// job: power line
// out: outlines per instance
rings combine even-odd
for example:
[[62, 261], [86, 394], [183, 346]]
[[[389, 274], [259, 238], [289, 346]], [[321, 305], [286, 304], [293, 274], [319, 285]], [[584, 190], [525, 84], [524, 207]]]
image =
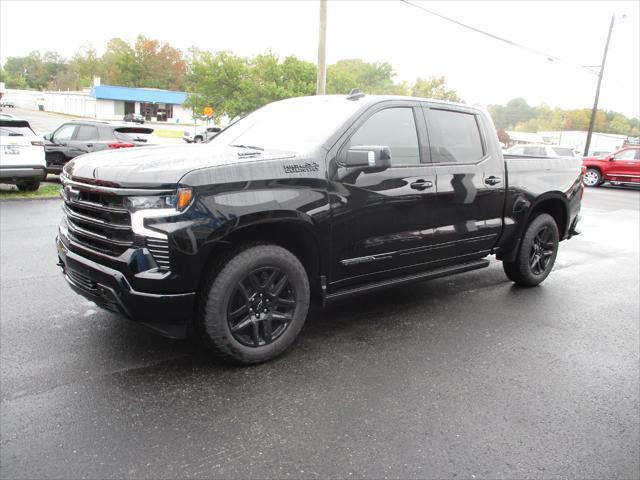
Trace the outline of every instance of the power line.
[[568, 64], [581, 69], [586, 70], [592, 73], [597, 74], [595, 71], [584, 66], [579, 66], [561, 58], [524, 45], [510, 40], [461, 22], [441, 14], [405, 0], [398, 0], [405, 4], [413, 7], [452, 23], [475, 32], [489, 37], [493, 39], [535, 54], [543, 56], [550, 61], [556, 61]]

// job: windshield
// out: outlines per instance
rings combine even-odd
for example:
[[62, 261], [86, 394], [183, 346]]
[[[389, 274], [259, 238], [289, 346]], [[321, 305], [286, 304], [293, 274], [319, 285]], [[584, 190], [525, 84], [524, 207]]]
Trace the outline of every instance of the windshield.
[[341, 98], [327, 96], [323, 97], [303, 97], [286, 100], [269, 104], [250, 114], [246, 117], [233, 124], [214, 138], [210, 143], [242, 146], [248, 148], [258, 147], [262, 149], [270, 148], [275, 149], [298, 151], [305, 151], [322, 144], [337, 128], [361, 107], [359, 103]]

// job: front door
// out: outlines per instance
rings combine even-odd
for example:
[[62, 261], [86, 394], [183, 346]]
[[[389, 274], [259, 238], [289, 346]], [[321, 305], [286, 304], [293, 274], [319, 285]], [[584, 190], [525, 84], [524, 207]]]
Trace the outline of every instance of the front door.
[[636, 182], [640, 181], [640, 149], [626, 149], [618, 152], [612, 157], [609, 163], [608, 175], [611, 177], [615, 177], [614, 181], [627, 182]]
[[[331, 173], [332, 239], [332, 259], [331, 288], [338, 288], [354, 282], [364, 282], [416, 269], [424, 269], [431, 257], [424, 247], [430, 243], [433, 232], [433, 207], [436, 195], [435, 169], [428, 161], [426, 142], [418, 127], [425, 124], [418, 103], [406, 101], [378, 105], [363, 115], [337, 153], [335, 170]], [[355, 168], [346, 168], [344, 160], [347, 148], [361, 145], [389, 146], [391, 154], [391, 167], [383, 171], [365, 171]]]
[[484, 118], [474, 110], [451, 106], [433, 105], [425, 109], [429, 139], [431, 159], [435, 166], [437, 181], [437, 202], [435, 206], [435, 246], [439, 249], [441, 264], [457, 263], [486, 255], [494, 246], [501, 232], [505, 193], [504, 161], [495, 141], [488, 135], [496, 136], [491, 126], [483, 124]]

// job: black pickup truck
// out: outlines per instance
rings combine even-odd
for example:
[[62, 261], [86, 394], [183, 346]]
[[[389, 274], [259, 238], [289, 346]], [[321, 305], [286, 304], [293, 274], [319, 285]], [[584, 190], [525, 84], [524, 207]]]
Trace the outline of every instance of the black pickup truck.
[[372, 96], [354, 92], [347, 96], [323, 96], [296, 98], [269, 104], [225, 129], [209, 144], [154, 147], [87, 154], [68, 163], [62, 174], [64, 213], [57, 240], [57, 254], [66, 280], [75, 291], [107, 309], [119, 312], [165, 335], [179, 339], [194, 331], [221, 359], [250, 364], [273, 358], [291, 345], [303, 326], [312, 298], [324, 304], [355, 295], [405, 283], [485, 268], [492, 253], [502, 260], [506, 275], [519, 285], [538, 285], [551, 272], [561, 241], [575, 235], [583, 190], [580, 159], [503, 157], [493, 124], [486, 111], [472, 106], [410, 97]]

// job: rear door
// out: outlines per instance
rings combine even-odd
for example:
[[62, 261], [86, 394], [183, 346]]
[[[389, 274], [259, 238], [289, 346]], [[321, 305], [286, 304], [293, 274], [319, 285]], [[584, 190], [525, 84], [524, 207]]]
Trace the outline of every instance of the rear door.
[[73, 138], [69, 142], [69, 156], [72, 158], [83, 154], [92, 152], [95, 150], [95, 146], [99, 139], [98, 128], [93, 125], [79, 125]]
[[[371, 108], [358, 119], [338, 145], [336, 168], [331, 172], [332, 218], [331, 246], [333, 259], [332, 289], [356, 282], [364, 282], [414, 269], [425, 269], [433, 254], [428, 250], [433, 234], [433, 209], [435, 201], [435, 169], [429, 162], [423, 118], [419, 103], [411, 101], [383, 102]], [[376, 145], [390, 147], [391, 167], [383, 171], [367, 171], [344, 167], [347, 148], [358, 145]]]
[[435, 241], [443, 263], [450, 264], [485, 255], [493, 248], [501, 232], [505, 192], [504, 163], [492, 125], [476, 110], [463, 107], [434, 104], [428, 104], [424, 110], [427, 120], [431, 158], [435, 168], [437, 180], [437, 202], [435, 208]]

